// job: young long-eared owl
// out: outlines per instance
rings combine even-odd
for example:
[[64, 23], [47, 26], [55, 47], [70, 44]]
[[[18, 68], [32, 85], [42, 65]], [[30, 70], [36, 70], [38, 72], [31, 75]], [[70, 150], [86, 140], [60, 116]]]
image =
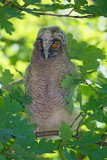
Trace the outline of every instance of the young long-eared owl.
[[67, 56], [67, 45], [66, 36], [64, 32], [58, 27], [54, 26], [50, 27], [45, 27], [39, 30], [36, 41], [34, 45], [34, 50], [31, 59], [30, 64], [27, 69], [25, 79], [26, 92], [32, 97], [32, 102], [29, 106], [29, 108], [32, 114], [30, 118], [32, 123], [36, 125], [36, 131], [40, 132], [42, 131], [46, 131], [57, 130], [62, 122], [64, 122], [68, 124], [72, 124], [73, 120], [74, 121], [78, 114], [76, 109], [73, 110], [72, 114], [69, 114], [67, 110], [65, 98], [65, 91], [62, 90], [61, 86], [61, 82], [66, 74], [71, 74], [76, 71], [74, 64], [70, 62], [70, 61]]

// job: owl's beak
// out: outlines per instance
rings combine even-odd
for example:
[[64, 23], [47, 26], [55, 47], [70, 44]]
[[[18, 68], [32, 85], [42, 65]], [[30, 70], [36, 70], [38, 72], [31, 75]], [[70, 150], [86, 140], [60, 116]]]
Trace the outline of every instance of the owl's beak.
[[44, 58], [47, 60], [49, 57], [49, 51], [48, 47], [44, 49]]
[[49, 53], [47, 52], [44, 53], [45, 59], [49, 59], [48, 58]]
[[50, 44], [51, 43], [47, 42], [47, 40], [43, 40], [43, 46], [44, 52], [44, 56], [46, 60], [49, 58], [49, 50]]

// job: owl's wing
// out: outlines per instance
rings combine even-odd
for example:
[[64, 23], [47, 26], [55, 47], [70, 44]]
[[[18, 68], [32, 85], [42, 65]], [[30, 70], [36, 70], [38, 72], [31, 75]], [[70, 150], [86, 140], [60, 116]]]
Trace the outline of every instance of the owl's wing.
[[25, 76], [24, 79], [25, 89], [27, 94], [31, 93], [29, 91], [30, 88], [29, 85], [29, 81], [31, 74], [31, 66], [29, 65], [26, 70]]

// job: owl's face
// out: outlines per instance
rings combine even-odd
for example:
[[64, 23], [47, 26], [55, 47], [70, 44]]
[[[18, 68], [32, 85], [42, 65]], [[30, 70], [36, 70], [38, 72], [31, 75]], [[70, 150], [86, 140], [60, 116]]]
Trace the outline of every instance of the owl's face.
[[62, 53], [62, 50], [65, 49], [66, 44], [65, 35], [63, 32], [64, 31], [61, 31], [59, 27], [45, 27], [47, 28], [42, 28], [39, 32], [38, 34], [36, 43], [38, 52], [40, 57], [45, 58], [43, 59], [48, 59], [53, 58], [57, 56]]

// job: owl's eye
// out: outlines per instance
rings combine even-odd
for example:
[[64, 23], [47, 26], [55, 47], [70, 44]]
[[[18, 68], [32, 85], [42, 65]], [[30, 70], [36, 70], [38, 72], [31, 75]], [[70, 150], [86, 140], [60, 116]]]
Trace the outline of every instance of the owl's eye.
[[54, 43], [50, 46], [53, 48], [57, 48], [58, 46], [58, 44], [56, 43]]
[[38, 42], [38, 44], [41, 48], [43, 44], [42, 43], [42, 42]]

